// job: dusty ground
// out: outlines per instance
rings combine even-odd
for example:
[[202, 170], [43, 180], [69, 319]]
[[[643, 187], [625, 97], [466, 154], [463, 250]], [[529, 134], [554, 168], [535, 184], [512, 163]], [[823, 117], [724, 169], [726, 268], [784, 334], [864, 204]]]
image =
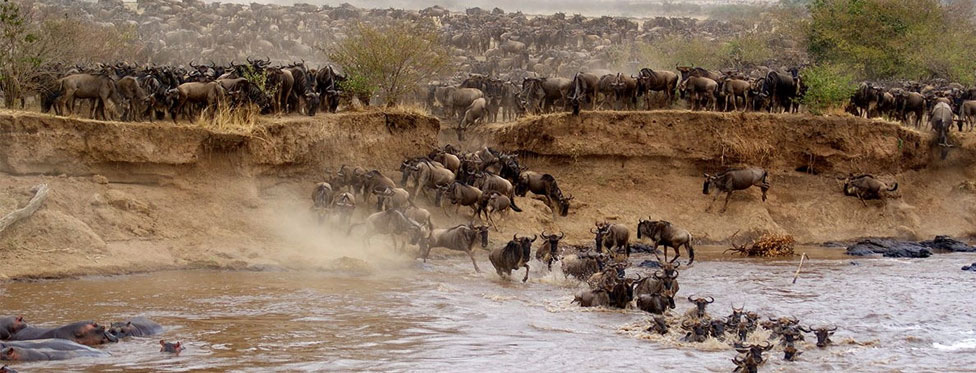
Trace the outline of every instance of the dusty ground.
[[[198, 267], [242, 268], [301, 267], [333, 269], [342, 256], [369, 259], [388, 254], [380, 239], [365, 249], [356, 234], [347, 237], [341, 228], [324, 243], [308, 210], [312, 184], [344, 163], [379, 169], [391, 177], [402, 158], [424, 154], [438, 144], [438, 121], [414, 114], [371, 112], [269, 119], [250, 134], [218, 133], [186, 126], [106, 123], [19, 112], [0, 112], [0, 215], [26, 203], [33, 185], [48, 182], [52, 191], [44, 206], [32, 217], [0, 234], [0, 279], [40, 278]], [[502, 233], [492, 233], [492, 245], [500, 244], [514, 233], [539, 233], [542, 229], [565, 231], [570, 243], [592, 240], [588, 230], [596, 220], [618, 221], [634, 226], [639, 217], [664, 218], [690, 230], [700, 242], [721, 242], [740, 230], [739, 237], [769, 231], [791, 233], [803, 244], [870, 236], [926, 238], [938, 234], [973, 236], [976, 213], [976, 135], [956, 136], [963, 145], [941, 161], [928, 149], [929, 135], [886, 123], [847, 118], [675, 112], [585, 114], [580, 118], [562, 115], [529, 118], [518, 123], [487, 126], [480, 130], [481, 142], [521, 154], [528, 167], [553, 174], [564, 189], [576, 197], [569, 216], [555, 220], [540, 200], [518, 199], [525, 212], [502, 219]], [[760, 203], [758, 189], [736, 194], [727, 213], [704, 212], [711, 199], [701, 194], [701, 175], [741, 162], [766, 167], [772, 174], [769, 202]], [[900, 184], [899, 195], [885, 207], [873, 200], [866, 209], [855, 199], [841, 196], [838, 177], [851, 172], [868, 172]], [[434, 224], [443, 226], [467, 219], [437, 213]]]

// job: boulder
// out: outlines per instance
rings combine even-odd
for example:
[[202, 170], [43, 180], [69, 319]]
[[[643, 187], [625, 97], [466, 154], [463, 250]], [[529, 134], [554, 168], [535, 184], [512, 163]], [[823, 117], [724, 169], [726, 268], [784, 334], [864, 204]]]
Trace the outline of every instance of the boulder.
[[865, 256], [875, 254], [881, 254], [885, 257], [900, 258], [925, 258], [932, 255], [932, 250], [915, 242], [884, 239], [869, 239], [862, 240], [847, 248], [847, 254], [854, 256]]
[[932, 240], [919, 242], [919, 245], [935, 250], [954, 252], [976, 252], [976, 246], [972, 246], [947, 236], [937, 236]]

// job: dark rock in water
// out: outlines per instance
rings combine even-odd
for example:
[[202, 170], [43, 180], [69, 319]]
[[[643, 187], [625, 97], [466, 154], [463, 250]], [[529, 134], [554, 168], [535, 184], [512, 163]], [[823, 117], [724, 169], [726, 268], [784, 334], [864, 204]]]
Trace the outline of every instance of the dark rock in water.
[[849, 264], [853, 266], [857, 266], [861, 265], [859, 263], [854, 261], [850, 261]]
[[639, 267], [648, 268], [659, 268], [661, 267], [659, 262], [655, 260], [645, 260], [639, 264], [638, 265]]
[[881, 254], [885, 257], [900, 258], [925, 258], [931, 256], [932, 252], [929, 248], [923, 246], [917, 243], [906, 241], [901, 241], [885, 239], [869, 239], [862, 240], [847, 248], [847, 254], [854, 256], [865, 256], [875, 254]]
[[646, 253], [660, 253], [660, 250], [654, 250], [652, 246], [640, 243], [632, 243], [631, 246], [631, 250], [633, 254], [633, 252]]
[[968, 266], [963, 266], [961, 269], [964, 271], [971, 271], [976, 272], [976, 263], [974, 263]]
[[932, 240], [919, 242], [920, 245], [936, 250], [940, 250], [954, 252], [976, 252], [976, 246], [971, 246], [947, 236], [937, 236]]

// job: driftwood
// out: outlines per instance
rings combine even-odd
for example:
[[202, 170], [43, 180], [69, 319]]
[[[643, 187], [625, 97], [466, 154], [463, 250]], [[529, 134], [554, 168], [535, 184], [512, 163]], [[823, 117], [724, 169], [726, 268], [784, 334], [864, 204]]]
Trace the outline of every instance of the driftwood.
[[9, 227], [18, 222], [31, 216], [40, 208], [47, 196], [49, 191], [47, 184], [41, 184], [34, 187], [35, 194], [25, 207], [16, 210], [8, 214], [0, 219], [0, 234]]
[[788, 235], [763, 234], [761, 237], [755, 240], [751, 244], [737, 245], [733, 241], [738, 231], [729, 240], [732, 247], [724, 252], [730, 252], [749, 257], [763, 257], [790, 256], [794, 254], [794, 246], [795, 241], [792, 236]]

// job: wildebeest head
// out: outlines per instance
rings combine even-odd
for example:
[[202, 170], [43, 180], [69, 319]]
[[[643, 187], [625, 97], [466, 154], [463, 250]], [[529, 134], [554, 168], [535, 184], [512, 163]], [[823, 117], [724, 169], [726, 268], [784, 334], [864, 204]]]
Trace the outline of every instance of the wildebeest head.
[[709, 322], [710, 330], [710, 335], [715, 338], [721, 340], [725, 339], [724, 338], [727, 323], [726, 320], [720, 319], [716, 319]]
[[736, 308], [733, 304], [732, 308], [732, 312], [727, 318], [727, 325], [731, 327], [736, 327], [742, 322], [742, 318], [744, 315], [744, 307]]
[[313, 90], [309, 89], [304, 92], [305, 99], [307, 103], [306, 107], [307, 115], [310, 116], [315, 116], [321, 103], [321, 98], [319, 93]]
[[512, 241], [518, 245], [519, 249], [524, 260], [528, 261], [530, 257], [532, 243], [533, 243], [537, 240], [538, 236], [535, 235], [531, 238], [527, 237], [522, 237], [520, 238], [515, 234]]
[[736, 344], [735, 348], [737, 352], [747, 355], [747, 359], [751, 359], [760, 365], [764, 360], [762, 353], [771, 350], [774, 346], [770, 343], [766, 342], [764, 345], [758, 345], [752, 344], [748, 345]]
[[568, 211], [570, 206], [570, 203], [574, 198], [572, 194], [566, 197], [560, 196], [558, 202], [559, 214], [564, 217], [568, 215]]
[[689, 302], [691, 302], [696, 305], [696, 317], [700, 319], [705, 318], [706, 314], [706, 309], [707, 305], [714, 302], [714, 298], [710, 297], [704, 298], [700, 297], [694, 298], [690, 294], [688, 297]]
[[484, 226], [471, 226], [477, 233], [480, 236], [481, 240], [481, 247], [485, 249], [488, 245], [488, 228], [490, 228], [486, 225], [482, 225]]
[[608, 233], [609, 232], [610, 224], [603, 222], [596, 222], [595, 225], [595, 229], [591, 229], [591, 233], [595, 234], [595, 249], [597, 252], [601, 252], [604, 245], [604, 240]]
[[804, 332], [813, 332], [817, 339], [817, 347], [823, 348], [827, 346], [832, 343], [829, 336], [832, 336], [837, 329], [836, 325], [835, 326], [827, 327], [812, 328], [808, 329], [801, 327], [799, 329]]
[[558, 249], [559, 241], [564, 238], [565, 234], [561, 232], [557, 235], [553, 234], [554, 235], [548, 235], [544, 230], [540, 236], [545, 240], [549, 247], [549, 253], [552, 257], [556, 257], [558, 253]]
[[709, 325], [707, 321], [698, 321], [684, 320], [681, 325], [682, 329], [686, 330], [687, 332], [684, 339], [689, 342], [703, 342], [709, 337]]
[[715, 181], [716, 177], [716, 176], [706, 173], [704, 174], [703, 193], [705, 195], [709, 194], [710, 184]]
[[759, 364], [752, 359], [748, 357], [744, 360], [739, 358], [740, 357], [736, 357], [731, 360], [737, 367], [733, 372], [740, 373], [758, 373], [758, 366]]
[[793, 345], [792, 343], [787, 345], [784, 349], [784, 360], [789, 361], [793, 361], [803, 352], [801, 352], [795, 348], [794, 343]]

